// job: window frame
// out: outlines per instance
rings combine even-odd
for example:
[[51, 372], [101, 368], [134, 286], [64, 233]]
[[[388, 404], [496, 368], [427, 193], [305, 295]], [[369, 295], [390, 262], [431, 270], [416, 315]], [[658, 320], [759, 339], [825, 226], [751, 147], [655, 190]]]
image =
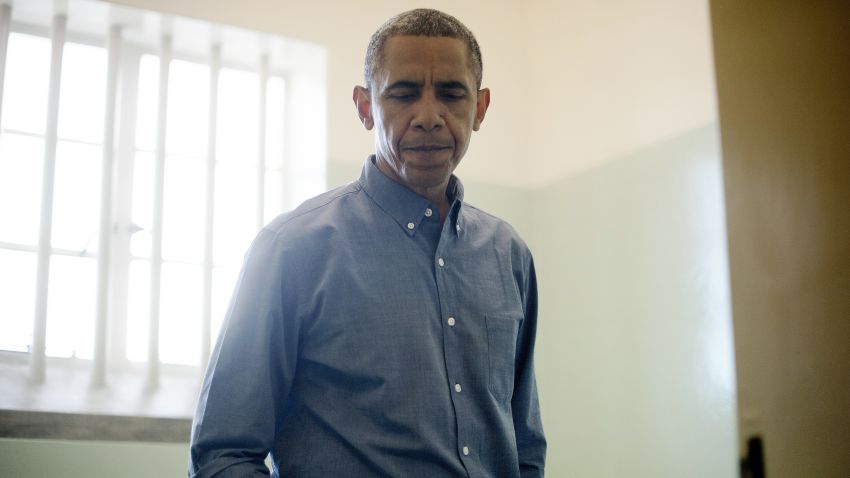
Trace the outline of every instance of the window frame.
[[[149, 54], [161, 59], [161, 52], [147, 46], [122, 38], [120, 43], [118, 89], [114, 134], [114, 152], [112, 179], [111, 237], [109, 247], [109, 288], [107, 312], [107, 347], [104, 361], [108, 366], [109, 382], [117, 375], [138, 376], [150, 371], [151, 365], [127, 360], [126, 343], [129, 266], [134, 257], [130, 250], [133, 172], [136, 151], [135, 128], [138, 97], [139, 63], [143, 55]], [[287, 188], [293, 169], [291, 158], [292, 91], [290, 71], [264, 66], [260, 72], [249, 62], [218, 60], [219, 67], [249, 72], [263, 80], [261, 89], [265, 90], [271, 77], [283, 80], [285, 117], [283, 126], [284, 146], [279, 164], [270, 168], [266, 157], [266, 143], [258, 147], [258, 179], [273, 171], [279, 171], [282, 191], [280, 210], [284, 211], [292, 193]], [[180, 396], [196, 395], [205, 361], [213, 342], [207, 339], [200, 366], [156, 363], [157, 374], [177, 380], [192, 389]], [[72, 381], [79, 382], [82, 375], [97, 367], [93, 360], [73, 357], [54, 357], [45, 355], [43, 359], [51, 375], [77, 375]], [[20, 405], [28, 397], [39, 404], [35, 406], [0, 405], [0, 409], [13, 408], [23, 414], [30, 411], [54, 413], [68, 412], [87, 417], [87, 412], [104, 413], [95, 407], [78, 410], [64, 410], [59, 406], [53, 407], [35, 388], [17, 397]], [[32, 356], [31, 352], [0, 350], [0, 365], [4, 370], [25, 369]], [[52, 29], [11, 19], [7, 32], [37, 36], [52, 40]], [[76, 43], [108, 49], [106, 38], [68, 30], [63, 43]], [[98, 253], [89, 251], [82, 252], [57, 248], [50, 244], [48, 258], [61, 255], [87, 258], [98, 262]], [[0, 249], [39, 254], [39, 241], [32, 245], [0, 242]], [[210, 65], [212, 59], [177, 50], [170, 59]], [[157, 382], [148, 383], [148, 398], [163, 393]], [[26, 134], [46, 140], [48, 134], [34, 134], [10, 130], [0, 125], [3, 129], [0, 133]], [[265, 216], [263, 201], [257, 200], [255, 213], [259, 219]], [[261, 137], [267, 142], [264, 119], [258, 126]], [[216, 263], [211, 263], [209, 268], [202, 266], [208, 278]], [[4, 373], [1, 384], [14, 381]], [[260, 102], [260, 110], [267, 115], [265, 102]], [[98, 383], [96, 376], [93, 384], [101, 388], [109, 383]], [[138, 412], [139, 416], [155, 416], [148, 412]], [[98, 143], [83, 142], [104, 148], [102, 141]], [[137, 415], [133, 410], [127, 410], [127, 415]], [[56, 142], [64, 140], [57, 135]]]

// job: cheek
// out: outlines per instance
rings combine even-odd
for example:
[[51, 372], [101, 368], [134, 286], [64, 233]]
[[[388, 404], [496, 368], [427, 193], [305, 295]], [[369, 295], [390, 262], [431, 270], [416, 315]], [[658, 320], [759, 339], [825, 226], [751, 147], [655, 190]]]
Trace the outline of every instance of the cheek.
[[456, 118], [456, 120], [452, 125], [452, 133], [456, 141], [463, 142], [467, 141], [471, 135], [473, 124], [468, 117], [463, 117], [461, 118]]
[[391, 121], [387, 121], [384, 125], [384, 140], [388, 143], [394, 148], [395, 148], [403, 135], [404, 131], [403, 125], [399, 124], [396, 120], [396, 122]]
[[470, 108], [467, 106], [459, 107], [451, 111], [453, 129], [456, 134], [464, 136], [468, 136], [473, 129], [475, 118], [475, 112], [474, 108]]

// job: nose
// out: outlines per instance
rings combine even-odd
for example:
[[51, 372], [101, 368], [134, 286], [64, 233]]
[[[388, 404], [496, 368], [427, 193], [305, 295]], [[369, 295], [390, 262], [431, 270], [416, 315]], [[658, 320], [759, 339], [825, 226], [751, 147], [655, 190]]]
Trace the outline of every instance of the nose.
[[426, 94], [417, 102], [414, 115], [412, 121], [412, 126], [417, 129], [427, 132], [435, 131], [441, 129], [445, 124], [445, 113], [443, 104], [431, 95]]

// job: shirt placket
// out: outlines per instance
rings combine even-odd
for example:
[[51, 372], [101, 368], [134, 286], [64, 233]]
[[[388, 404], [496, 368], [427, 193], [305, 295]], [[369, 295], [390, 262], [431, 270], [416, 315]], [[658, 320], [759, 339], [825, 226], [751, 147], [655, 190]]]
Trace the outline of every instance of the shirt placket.
[[440, 304], [445, 364], [457, 428], [456, 445], [458, 456], [467, 472], [467, 476], [473, 476], [474, 462], [472, 438], [467, 411], [469, 396], [464, 389], [467, 375], [463, 369], [462, 348], [460, 333], [464, 318], [460, 314], [460, 300], [450, 292], [458, 289], [451, 286], [451, 282], [459, 277], [459, 271], [452, 269], [457, 265], [452, 262], [452, 256], [458, 252], [457, 243], [459, 239], [456, 234], [458, 227], [453, 235], [450, 218], [446, 218], [434, 258], [435, 264], [435, 274], [438, 296]]

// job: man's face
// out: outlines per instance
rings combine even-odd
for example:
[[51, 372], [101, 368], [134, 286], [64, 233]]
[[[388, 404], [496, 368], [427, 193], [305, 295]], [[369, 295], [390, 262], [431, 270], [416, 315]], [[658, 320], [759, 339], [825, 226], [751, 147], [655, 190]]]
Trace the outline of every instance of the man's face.
[[361, 120], [367, 129], [375, 128], [377, 163], [380, 169], [425, 197], [436, 191], [444, 191], [450, 176], [466, 152], [472, 132], [479, 129], [489, 103], [489, 90], [478, 91], [470, 63], [468, 47], [459, 39], [443, 37], [397, 36], [388, 39], [384, 46], [382, 68], [375, 73], [371, 91], [361, 87], [355, 88], [354, 98]]

